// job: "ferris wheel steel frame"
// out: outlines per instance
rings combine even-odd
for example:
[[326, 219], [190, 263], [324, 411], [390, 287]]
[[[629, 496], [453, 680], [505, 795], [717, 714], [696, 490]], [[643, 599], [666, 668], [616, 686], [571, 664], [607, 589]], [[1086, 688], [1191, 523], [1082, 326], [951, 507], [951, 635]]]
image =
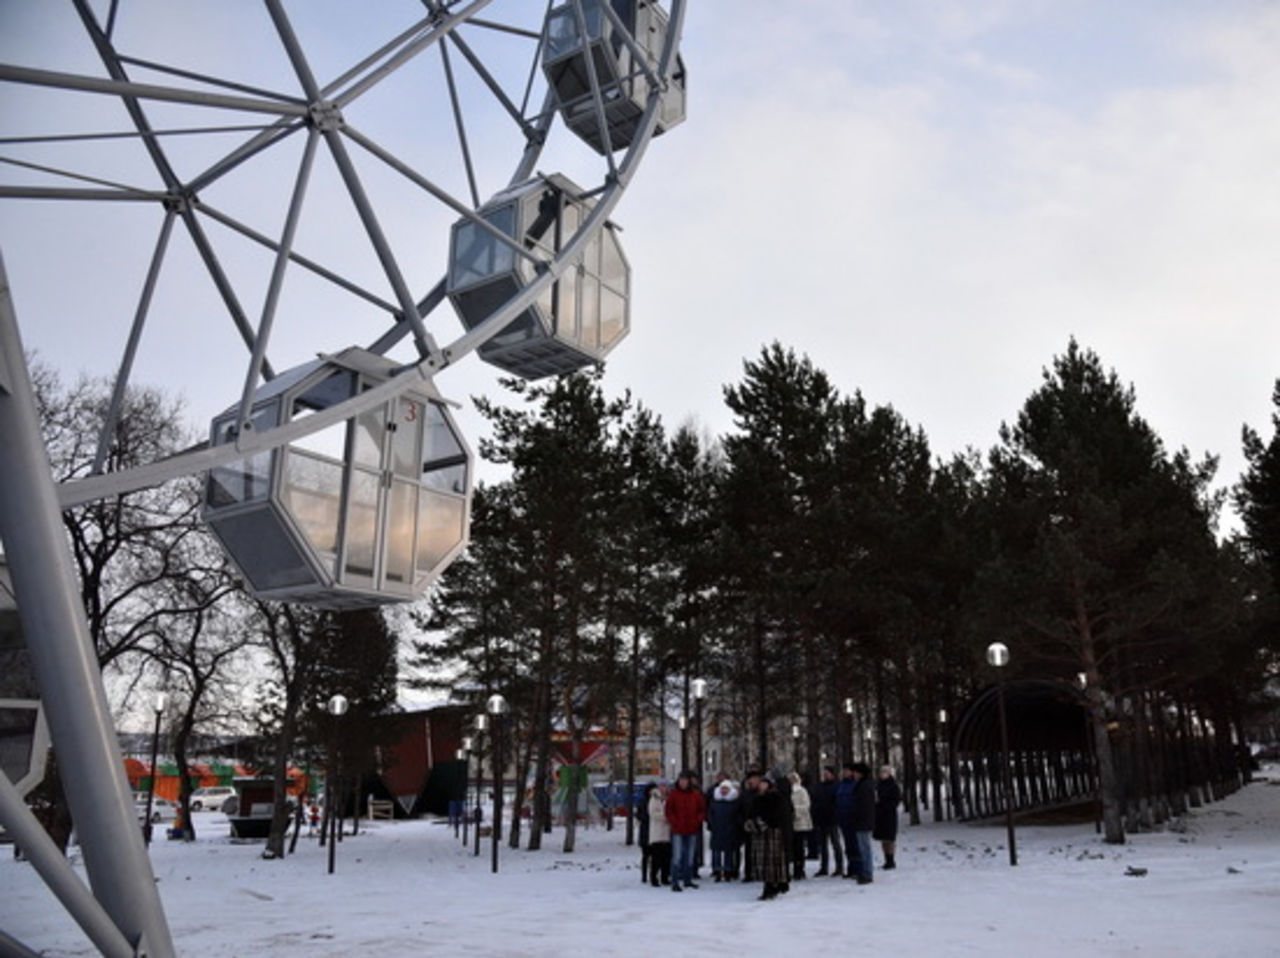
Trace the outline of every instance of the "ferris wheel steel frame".
[[[599, 187], [587, 191], [594, 204], [570, 240], [549, 261], [538, 258], [476, 213], [482, 202], [449, 50], [456, 49], [524, 134], [526, 143], [510, 183], [530, 178], [556, 115], [555, 91], [549, 86], [537, 113], [526, 115], [537, 74], [543, 34], [477, 17], [493, 0], [422, 0], [426, 15], [321, 87], [280, 0], [262, 0], [304, 96], [292, 96], [122, 54], [112, 41], [120, 0], [110, 0], [105, 27], [85, 0], [70, 0], [108, 75], [104, 78], [0, 63], [0, 81], [119, 98], [134, 128], [130, 132], [15, 138], [0, 143], [138, 137], [165, 188], [149, 189], [6, 157], [3, 163], [76, 181], [73, 187], [0, 185], [0, 198], [159, 203], [165, 211], [125, 343], [89, 477], [56, 485], [48, 470], [36, 407], [2, 255], [0, 259], [0, 535], [10, 556], [21, 559], [10, 568], [31, 658], [80, 838], [91, 892], [46, 836], [6, 776], [0, 774], [0, 821], [20, 836], [42, 878], [103, 954], [169, 956], [176, 954], [117, 752], [114, 729], [61, 521], [64, 509], [155, 485], [285, 445], [385, 402], [477, 350], [546, 292], [608, 221], [657, 130], [661, 100], [675, 73], [686, 0], [673, 0], [660, 57], [651, 64], [607, 0], [597, 7], [622, 36], [648, 89], [643, 115], [620, 161], [614, 157], [593, 57], [586, 57], [595, 112], [601, 125], [606, 171]], [[167, 252], [181, 222], [250, 356], [237, 403], [241, 427], [234, 442], [214, 447], [204, 443], [166, 459], [108, 474], [104, 468]], [[298, 421], [255, 434], [249, 418], [255, 388], [275, 375], [267, 351], [288, 267], [301, 268], [391, 315], [394, 322], [366, 347], [381, 355], [410, 337], [418, 355], [386, 382]], [[490, 317], [441, 347], [424, 322], [445, 300], [445, 279], [415, 298], [350, 156], [350, 143], [536, 265], [536, 277]], [[458, 199], [345, 121], [342, 109], [433, 45], [439, 49], [471, 202]], [[393, 294], [390, 300], [294, 249], [296, 231], [321, 141], [337, 169]], [[304, 130], [306, 137], [283, 226], [277, 239], [200, 200], [197, 193], [272, 146]], [[269, 250], [275, 256], [261, 312], [252, 323], [203, 226], [206, 218]], [[511, 98], [458, 31], [464, 25], [493, 29], [537, 41], [521, 105]], [[254, 134], [187, 182], [180, 180], [160, 142], [167, 136], [240, 131]], [[240, 124], [166, 130], [152, 127], [142, 107], [147, 100], [274, 116], [268, 125]], [[209, 90], [132, 81], [126, 67], [137, 67], [204, 84]], [[30, 949], [0, 932], [0, 950], [22, 955]], [[571, 0], [581, 35], [588, 36], [582, 0]], [[116, 801], [89, 801], [95, 790], [115, 792]]]

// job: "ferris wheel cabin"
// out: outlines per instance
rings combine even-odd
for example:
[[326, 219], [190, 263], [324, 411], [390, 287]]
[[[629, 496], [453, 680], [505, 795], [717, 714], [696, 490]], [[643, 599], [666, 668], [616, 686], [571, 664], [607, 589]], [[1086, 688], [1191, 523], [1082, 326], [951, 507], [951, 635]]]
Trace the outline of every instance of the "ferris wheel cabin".
[[[602, 154], [630, 146], [646, 108], [652, 74], [658, 65], [668, 24], [668, 14], [651, 0], [581, 0], [557, 5], [548, 13], [544, 37], [542, 69], [556, 96], [558, 108], [569, 129]], [[655, 135], [665, 132], [685, 119], [686, 77], [683, 61], [678, 56], [670, 84], [662, 93]], [[600, 89], [600, 107], [593, 93], [591, 70]], [[598, 117], [601, 107], [605, 118], [607, 142]]]
[[[612, 224], [605, 224], [541, 297], [477, 349], [482, 359], [515, 375], [529, 380], [566, 373], [600, 362], [630, 329], [630, 269]], [[552, 175], [520, 183], [496, 195], [478, 211], [479, 217], [511, 241], [505, 241], [471, 220], [457, 221], [452, 230], [447, 292], [465, 327], [473, 330], [534, 281], [557, 254], [569, 244], [594, 204], [580, 197], [581, 190], [564, 176]]]
[[[423, 382], [357, 414], [287, 444], [211, 470], [206, 483], [204, 519], [239, 568], [253, 592], [263, 598], [301, 602], [325, 608], [357, 608], [418, 598], [465, 544], [468, 531], [471, 460], [446, 404], [429, 384]], [[354, 347], [284, 372], [256, 391], [252, 408], [252, 430], [257, 433], [301, 420], [388, 381], [396, 363]], [[211, 445], [234, 442], [238, 409], [232, 409], [213, 420]]]

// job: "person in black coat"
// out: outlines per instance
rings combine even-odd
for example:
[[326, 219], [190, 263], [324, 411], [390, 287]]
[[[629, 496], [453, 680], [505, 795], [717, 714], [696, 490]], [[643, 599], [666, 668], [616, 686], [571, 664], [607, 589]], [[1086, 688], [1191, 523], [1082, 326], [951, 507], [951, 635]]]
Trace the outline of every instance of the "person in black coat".
[[898, 824], [897, 808], [902, 798], [900, 787], [894, 778], [892, 767], [886, 765], [879, 768], [879, 779], [876, 784], [876, 801], [873, 838], [880, 842], [885, 860], [883, 867], [887, 870], [896, 868], [895, 855]]
[[650, 834], [650, 817], [648, 811], [649, 798], [655, 787], [654, 783], [649, 783], [644, 788], [634, 807], [633, 813], [638, 827], [638, 841], [641, 851], [641, 880], [642, 884], [649, 880], [650, 864], [649, 838]]
[[816, 784], [811, 795], [811, 809], [814, 831], [820, 851], [820, 868], [815, 875], [822, 876], [830, 874], [829, 867], [828, 844], [834, 851], [835, 870], [834, 875], [838, 877], [844, 873], [844, 860], [836, 813], [836, 772], [834, 767], [828, 766], [823, 769], [821, 781]]
[[862, 761], [852, 766], [854, 785], [851, 798], [850, 828], [857, 844], [858, 854], [856, 879], [859, 884], [870, 884], [873, 879], [872, 834], [875, 824], [876, 802], [875, 785], [871, 778], [871, 767]]

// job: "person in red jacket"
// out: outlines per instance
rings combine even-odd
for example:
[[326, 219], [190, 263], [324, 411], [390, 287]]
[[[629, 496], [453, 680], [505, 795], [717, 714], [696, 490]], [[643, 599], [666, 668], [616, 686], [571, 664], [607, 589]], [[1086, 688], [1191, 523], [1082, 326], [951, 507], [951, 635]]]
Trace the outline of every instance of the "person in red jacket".
[[705, 799], [700, 789], [692, 786], [693, 774], [686, 769], [679, 774], [675, 788], [670, 791], [665, 802], [665, 814], [670, 828], [672, 844], [672, 891], [682, 891], [681, 882], [688, 888], [697, 888], [692, 876], [693, 859], [697, 836], [705, 819]]

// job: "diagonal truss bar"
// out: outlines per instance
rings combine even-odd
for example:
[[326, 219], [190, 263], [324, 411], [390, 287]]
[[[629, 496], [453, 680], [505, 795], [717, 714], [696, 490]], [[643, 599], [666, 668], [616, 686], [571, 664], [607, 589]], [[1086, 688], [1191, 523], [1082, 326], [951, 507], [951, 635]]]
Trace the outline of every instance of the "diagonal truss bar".
[[472, 18], [467, 21], [468, 26], [482, 27], [496, 31], [531, 39], [538, 40], [542, 37], [541, 33], [481, 18]]
[[187, 185], [187, 192], [195, 194], [257, 154], [283, 140], [304, 127], [306, 122], [303, 118], [291, 117], [281, 119], [247, 141], [202, 173], [191, 179]]
[[474, 209], [480, 207], [480, 200], [470, 148], [454, 75], [449, 57], [447, 44], [441, 44], [439, 48], [450, 98], [451, 105], [470, 192]]
[[333, 98], [338, 107], [344, 107], [406, 62], [434, 43], [442, 36], [447, 34], [472, 14], [488, 5], [493, 0], [473, 0], [466, 7], [433, 23], [433, 29], [411, 41], [382, 65], [368, 74], [355, 84]]
[[149, 191], [112, 181], [77, 173], [70, 171], [9, 157], [0, 157], [0, 163], [51, 174], [84, 182], [91, 183], [136, 195], [145, 194]]
[[322, 88], [321, 93], [324, 97], [330, 96], [382, 59], [400, 47], [431, 30], [434, 18], [428, 17], [418, 21], [356, 64]]
[[250, 410], [260, 374], [272, 328], [282, 286], [313, 165], [319, 133], [313, 128], [308, 135], [288, 211], [255, 339], [255, 344], [247, 372], [240, 403], [238, 423], [242, 431], [252, 428]]
[[[13, 137], [0, 137], [0, 145], [30, 144], [64, 142], [82, 142], [119, 139], [135, 139], [144, 135], [136, 131], [107, 132]], [[235, 125], [154, 130], [149, 134], [157, 137], [232, 132], [260, 131], [269, 128], [258, 124], [252, 125]]]
[[91, 471], [95, 474], [102, 472], [115, 432], [137, 350], [163, 260], [171, 237], [176, 215], [170, 208], [165, 214], [125, 348], [113, 387], [108, 409], [103, 422]]
[[0, 81], [6, 81], [142, 99], [150, 99], [183, 103], [191, 105], [282, 115], [306, 115], [306, 105], [225, 95], [217, 93], [133, 82], [121, 79], [111, 79], [5, 64], [0, 64]]
[[158, 72], [193, 80], [222, 88], [251, 94], [273, 100], [306, 106], [305, 102], [299, 98], [278, 92], [223, 79], [136, 57], [120, 54], [119, 59], [122, 64], [137, 66]]
[[[394, 314], [398, 308], [393, 304], [324, 267], [307, 257], [290, 250], [289, 255], [290, 261], [389, 313]], [[195, 206], [196, 211], [208, 217], [274, 252], [279, 250], [279, 244], [272, 239], [240, 222], [229, 215], [199, 200]]]
[[531, 128], [529, 123], [520, 110], [510, 99], [500, 85], [462, 37], [455, 32], [449, 36], [449, 40], [455, 45], [502, 106], [521, 130], [528, 136]]
[[129, 192], [109, 190], [9, 186], [0, 186], [0, 198], [24, 199], [91, 200], [164, 202], [168, 195], [158, 192]]
[[[521, 104], [521, 113], [524, 114], [528, 108], [544, 47], [546, 41], [545, 32], [538, 34]], [[545, 26], [551, 10], [553, 0], [547, 0], [544, 10], [543, 22]]]

